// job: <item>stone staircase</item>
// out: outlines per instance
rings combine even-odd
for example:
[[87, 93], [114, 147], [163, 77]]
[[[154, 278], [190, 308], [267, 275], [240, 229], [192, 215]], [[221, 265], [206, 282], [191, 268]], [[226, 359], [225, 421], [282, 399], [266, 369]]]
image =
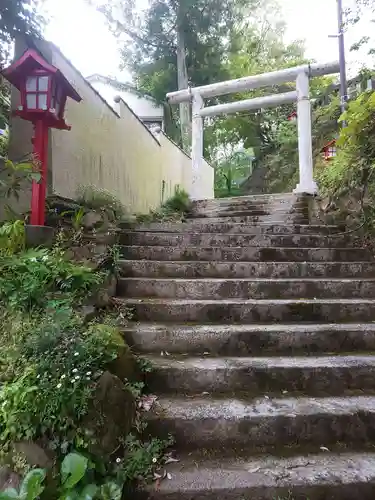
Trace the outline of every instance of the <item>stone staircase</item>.
[[149, 381], [151, 390], [160, 397], [149, 419], [149, 430], [162, 437], [171, 433], [176, 438], [176, 449], [180, 462], [168, 466], [172, 477], [149, 489], [150, 499], [171, 500], [375, 499], [375, 262], [368, 250], [353, 247], [353, 242], [335, 226], [309, 225], [308, 202], [293, 195], [260, 195], [218, 200], [195, 202], [189, 222], [157, 224], [124, 230], [121, 235], [123, 247], [122, 276], [117, 293], [135, 312], [135, 322], [126, 327], [124, 334], [130, 345], [152, 362], [154, 369]]

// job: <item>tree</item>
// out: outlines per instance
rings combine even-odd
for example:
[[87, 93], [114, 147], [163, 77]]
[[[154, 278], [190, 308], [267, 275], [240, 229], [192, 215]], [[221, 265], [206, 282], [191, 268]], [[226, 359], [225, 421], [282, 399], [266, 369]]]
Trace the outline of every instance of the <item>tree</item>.
[[[7, 61], [9, 56], [11, 43], [18, 34], [28, 35], [39, 35], [43, 22], [43, 18], [38, 12], [39, 0], [1, 0], [0, 7], [0, 70]], [[10, 107], [10, 89], [8, 83], [0, 76], [0, 130], [5, 129], [8, 123]], [[6, 155], [7, 139], [7, 135], [0, 135], [0, 156]]]
[[226, 152], [218, 162], [215, 169], [215, 196], [220, 197], [223, 195], [228, 196], [232, 195], [234, 191], [237, 191], [242, 181], [251, 175], [254, 157], [252, 150], [237, 149], [230, 152]]
[[43, 20], [42, 16], [38, 13], [39, 0], [2, 0], [0, 7], [0, 64], [4, 61], [9, 45], [17, 34], [28, 34], [35, 35], [40, 33], [40, 30]]
[[[227, 76], [223, 66], [234, 28], [242, 19], [242, 7], [245, 0], [151, 0], [148, 8], [142, 13], [137, 13], [134, 0], [109, 0], [99, 8], [106, 16], [116, 35], [127, 37], [122, 54], [123, 63], [134, 73], [137, 86], [155, 97], [158, 101], [164, 101], [166, 92], [186, 88], [190, 85], [203, 85], [223, 79]], [[182, 103], [179, 118], [183, 148], [188, 150], [190, 141], [190, 103]], [[250, 0], [251, 5], [257, 5], [260, 0]]]
[[[285, 24], [269, 17], [267, 12], [260, 12], [248, 19], [245, 27], [237, 33], [235, 38], [232, 42], [232, 48], [225, 66], [226, 72], [230, 78], [239, 78], [245, 76], [258, 74], [300, 64], [307, 62], [304, 56], [304, 48], [302, 42], [294, 42], [286, 45], [284, 41]], [[274, 132], [278, 123], [285, 121], [288, 115], [293, 109], [293, 104], [270, 109], [225, 116], [211, 120], [205, 130], [206, 138], [205, 142], [206, 154], [213, 163], [227, 145], [234, 145], [254, 148], [258, 160], [268, 154], [275, 146]], [[292, 90], [291, 85], [286, 84], [244, 92], [225, 97], [225, 101], [235, 101]]]

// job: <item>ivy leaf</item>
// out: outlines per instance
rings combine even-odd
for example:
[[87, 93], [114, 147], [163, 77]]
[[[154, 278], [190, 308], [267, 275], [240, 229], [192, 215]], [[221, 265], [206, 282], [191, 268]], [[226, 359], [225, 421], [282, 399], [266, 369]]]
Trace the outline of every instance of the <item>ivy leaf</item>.
[[79, 500], [80, 497], [79, 496], [77, 492], [73, 490], [73, 491], [66, 492], [61, 495], [58, 500]]
[[61, 469], [62, 483], [64, 489], [68, 489], [74, 487], [84, 476], [86, 472], [88, 465], [88, 459], [81, 455], [73, 452], [67, 455], [64, 459], [61, 465]]
[[0, 493], [0, 500], [4, 500], [19, 499], [18, 492], [13, 488], [7, 488], [5, 491], [1, 492]]
[[41, 469], [33, 469], [26, 475], [22, 482], [19, 495], [22, 500], [33, 500], [37, 499], [44, 490], [44, 486], [43, 483], [46, 476], [45, 470]]
[[95, 496], [98, 492], [98, 486], [94, 484], [88, 484], [83, 490], [79, 498], [79, 500], [93, 500]]
[[122, 489], [116, 483], [112, 482], [109, 482], [101, 486], [100, 493], [102, 499], [105, 500], [121, 500], [122, 493]]

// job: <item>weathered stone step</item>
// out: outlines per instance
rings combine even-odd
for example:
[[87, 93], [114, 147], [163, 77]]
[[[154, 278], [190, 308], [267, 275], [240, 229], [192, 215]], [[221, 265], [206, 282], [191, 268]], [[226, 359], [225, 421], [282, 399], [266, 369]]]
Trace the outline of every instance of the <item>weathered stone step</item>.
[[120, 243], [124, 245], [157, 246], [191, 246], [216, 247], [220, 246], [229, 247], [269, 247], [328, 248], [338, 248], [347, 246], [351, 246], [352, 241], [349, 237], [341, 236], [330, 237], [326, 235], [286, 235], [282, 234], [270, 235], [235, 234], [205, 233], [168, 233], [162, 232], [158, 233], [154, 232], [122, 232], [120, 235]]
[[193, 217], [187, 218], [188, 222], [192, 221], [195, 223], [241, 223], [248, 224], [271, 223], [274, 225], [283, 224], [306, 225], [309, 221], [307, 216], [300, 214], [290, 214], [279, 212], [269, 215], [247, 215], [243, 213], [233, 212], [221, 215], [213, 214], [207, 215], [204, 217]]
[[124, 337], [128, 344], [138, 352], [149, 353], [156, 353], [167, 352], [171, 354], [180, 354], [201, 355], [205, 353], [224, 356], [232, 356], [267, 355], [271, 356], [290, 355], [309, 355], [325, 353], [339, 353], [375, 351], [375, 323], [349, 324], [298, 324], [240, 325], [191, 325], [139, 323], [133, 323], [127, 325], [123, 330]]
[[360, 453], [350, 452], [336, 454], [324, 453], [286, 458], [267, 456], [246, 459], [237, 457], [223, 458], [219, 453], [217, 458], [191, 455], [181, 456], [180, 462], [168, 466], [168, 471], [171, 475], [171, 479], [162, 481], [158, 487], [150, 486], [148, 491], [150, 500], [288, 500], [373, 500], [375, 479], [375, 453]]
[[288, 209], [296, 207], [299, 208], [307, 208], [308, 204], [307, 199], [303, 197], [289, 196], [275, 196], [271, 197], [266, 195], [257, 197], [249, 196], [206, 200], [194, 201], [191, 206], [191, 210], [195, 212], [200, 212], [224, 209], [235, 209], [238, 207], [244, 207], [248, 206], [257, 207], [265, 207], [268, 209], [274, 209], [281, 208]]
[[247, 216], [252, 217], [275, 216], [279, 216], [283, 218], [288, 215], [291, 215], [308, 219], [308, 212], [305, 206], [294, 207], [283, 206], [271, 207], [268, 205], [239, 205], [235, 206], [221, 207], [202, 210], [197, 211], [193, 210], [186, 214], [186, 219], [203, 218]]
[[233, 298], [258, 299], [325, 298], [375, 298], [375, 279], [326, 279], [322, 278], [316, 279], [301, 278], [293, 279], [216, 279], [206, 278], [202, 279], [166, 278], [119, 278], [117, 292], [119, 296], [164, 298], [177, 299], [196, 299], [203, 300]]
[[193, 205], [198, 206], [203, 206], [207, 204], [214, 204], [231, 203], [244, 200], [252, 200], [256, 201], [263, 200], [269, 202], [276, 200], [291, 201], [300, 200], [304, 200], [308, 199], [308, 196], [291, 193], [262, 193], [258, 194], [246, 194], [237, 196], [221, 198], [198, 200], [193, 201]]
[[180, 260], [185, 261], [236, 261], [251, 262], [255, 261], [272, 262], [277, 262], [281, 261], [285, 262], [294, 261], [299, 262], [314, 261], [368, 261], [372, 260], [372, 256], [369, 250], [360, 248], [280, 248], [272, 247], [268, 248], [254, 247], [176, 247], [172, 246], [168, 247], [158, 246], [147, 247], [139, 246], [121, 246], [122, 257], [129, 260], [140, 260], [176, 261]]
[[187, 300], [126, 298], [128, 299], [117, 299], [132, 309], [134, 313], [134, 319], [140, 321], [215, 323], [249, 323], [258, 322], [262, 323], [279, 322], [368, 322], [375, 320], [375, 300], [367, 299], [332, 299], [252, 300], [236, 299], [214, 300]]
[[335, 278], [339, 277], [348, 278], [375, 277], [375, 262], [229, 262], [167, 261], [133, 260], [120, 260], [119, 264], [121, 275], [125, 277], [145, 277], [156, 278], [160, 277], [181, 278], [221, 278], [225, 279], [232, 278], [313, 278]]
[[343, 442], [347, 445], [365, 446], [375, 442], [375, 396], [366, 396], [311, 398], [306, 397], [296, 398], [261, 398], [249, 400], [203, 397], [190, 398], [170, 396], [166, 398], [159, 398], [154, 410], [149, 416], [149, 431], [161, 437], [171, 434], [175, 437], [177, 449], [189, 449], [231, 447], [246, 447], [248, 453], [257, 453], [261, 449], [264, 453], [275, 448], [301, 446], [318, 451], [321, 445], [328, 448], [338, 442]]
[[251, 224], [231, 223], [221, 222], [223, 223], [212, 223], [205, 221], [197, 221], [191, 220], [188, 222], [166, 222], [143, 224], [121, 222], [119, 225], [122, 229], [140, 232], [154, 232], [177, 233], [193, 232], [206, 233], [237, 234], [334, 234], [340, 232], [344, 232], [345, 228], [337, 225], [301, 225], [285, 224], [275, 225], [271, 223], [260, 223], [256, 225]]
[[186, 357], [182, 356], [172, 357], [148, 355], [144, 358], [151, 362], [153, 369], [148, 379], [148, 386], [151, 391], [164, 394], [169, 393], [198, 395], [207, 392], [211, 394], [219, 393], [226, 394], [246, 394], [246, 398], [273, 394], [280, 397], [284, 394], [296, 392], [311, 396], [341, 396], [352, 391], [370, 391], [375, 394], [375, 355], [353, 355], [310, 357], [232, 357], [221, 358], [209, 357]]

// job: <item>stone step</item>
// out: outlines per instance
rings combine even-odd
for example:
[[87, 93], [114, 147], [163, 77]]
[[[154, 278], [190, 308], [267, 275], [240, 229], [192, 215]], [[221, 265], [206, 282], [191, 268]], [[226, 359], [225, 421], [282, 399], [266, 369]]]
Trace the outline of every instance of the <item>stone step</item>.
[[166, 261], [131, 260], [119, 260], [120, 274], [125, 277], [145, 277], [156, 278], [160, 277], [181, 278], [221, 278], [225, 279], [236, 278], [240, 279], [247, 278], [329, 278], [348, 278], [375, 277], [375, 262], [230, 262]]
[[134, 260], [183, 261], [233, 261], [252, 262], [256, 261], [269, 262], [288, 262], [293, 261], [297, 262], [316, 261], [368, 261], [372, 260], [372, 255], [368, 249], [358, 248], [281, 248], [272, 247], [268, 248], [256, 247], [177, 247], [171, 246], [167, 247], [159, 246], [146, 247], [142, 246], [121, 246], [121, 253], [123, 258], [129, 260]]
[[156, 353], [167, 352], [171, 354], [180, 354], [201, 355], [207, 354], [226, 356], [254, 356], [309, 355], [327, 353], [341, 353], [375, 351], [375, 323], [349, 324], [298, 324], [238, 325], [197, 325], [138, 323], [129, 323], [123, 330], [123, 334], [126, 341], [136, 352], [147, 353]]
[[285, 215], [294, 215], [298, 217], [302, 217], [308, 219], [308, 211], [306, 206], [288, 206], [282, 205], [278, 206], [262, 205], [254, 205], [244, 204], [242, 205], [230, 206], [224, 207], [210, 208], [202, 210], [192, 210], [185, 215], [187, 219], [201, 218], [224, 217], [247, 216], [252, 217], [273, 216], [280, 215], [283, 219]]
[[201, 454], [180, 456], [180, 462], [168, 465], [167, 469], [171, 479], [162, 481], [158, 487], [150, 486], [148, 492], [149, 500], [298, 500], [374, 500], [375, 478], [375, 453], [331, 453], [330, 452], [282, 458], [275, 456], [252, 457], [242, 458], [234, 456], [227, 459], [221, 455], [208, 457]]
[[123, 304], [132, 309], [135, 321], [185, 322], [223, 324], [243, 323], [302, 322], [372, 322], [375, 317], [375, 300], [369, 299], [332, 299], [252, 300], [236, 299], [214, 300], [193, 300], [151, 299], [129, 298], [123, 299], [117, 298], [118, 302]]
[[274, 225], [271, 223], [261, 223], [256, 225], [236, 223], [213, 223], [203, 220], [202, 222], [191, 220], [188, 222], [163, 222], [157, 223], [141, 224], [122, 222], [119, 224], [120, 228], [128, 231], [147, 232], [183, 233], [188, 232], [232, 234], [324, 234], [326, 235], [344, 232], [345, 227], [336, 225], [298, 225], [286, 224]]
[[364, 278], [360, 279], [326, 279], [322, 278], [314, 279], [303, 278], [291, 279], [219, 279], [206, 278], [202, 279], [151, 278], [120, 278], [118, 282], [117, 294], [121, 296], [166, 298], [175, 299], [190, 299], [207, 300], [231, 298], [250, 299], [259, 299], [326, 298], [375, 298], [375, 279]]
[[344, 236], [310, 235], [286, 235], [282, 234], [270, 235], [235, 234], [205, 233], [168, 233], [162, 232], [158, 233], [154, 232], [122, 232], [120, 235], [120, 244], [124, 245], [151, 246], [186, 246], [218, 247], [222, 246], [227, 247], [269, 247], [328, 248], [338, 248], [348, 246], [353, 246], [353, 239]]
[[219, 215], [216, 213], [209, 214], [203, 217], [187, 217], [187, 220], [196, 223], [237, 223], [250, 224], [269, 223], [275, 225], [282, 224], [305, 225], [309, 223], [308, 216], [301, 214], [291, 214], [279, 212], [269, 215], [247, 215], [242, 212], [236, 212], [232, 211], [231, 213], [227, 212], [225, 214]]
[[240, 206], [249, 206], [273, 208], [283, 208], [304, 207], [308, 207], [308, 201], [305, 197], [289, 196], [273, 196], [271, 197], [266, 195], [257, 197], [251, 196], [244, 196], [229, 198], [193, 201], [191, 206], [191, 210], [196, 212], [231, 208], [236, 208]]
[[348, 446], [367, 446], [375, 443], [375, 396], [357, 396], [313, 398], [306, 397], [294, 398], [275, 398], [265, 397], [251, 400], [228, 398], [170, 396], [166, 398], [159, 398], [148, 420], [149, 425], [148, 430], [153, 434], [161, 437], [174, 436], [176, 449], [194, 449], [205, 448], [209, 449], [245, 447], [249, 454], [269, 451], [287, 446], [290, 451], [294, 447], [303, 447], [312, 451], [318, 451], [320, 446], [329, 447], [343, 441]]
[[281, 397], [286, 394], [297, 392], [307, 396], [340, 396], [358, 391], [368, 391], [375, 394], [375, 355], [353, 355], [309, 357], [234, 357], [218, 358], [212, 357], [156, 356], [148, 355], [144, 358], [151, 362], [153, 369], [147, 380], [147, 386], [153, 392], [165, 394], [170, 393], [196, 395], [204, 393], [217, 394], [246, 394], [246, 398], [262, 396], [266, 394]]

